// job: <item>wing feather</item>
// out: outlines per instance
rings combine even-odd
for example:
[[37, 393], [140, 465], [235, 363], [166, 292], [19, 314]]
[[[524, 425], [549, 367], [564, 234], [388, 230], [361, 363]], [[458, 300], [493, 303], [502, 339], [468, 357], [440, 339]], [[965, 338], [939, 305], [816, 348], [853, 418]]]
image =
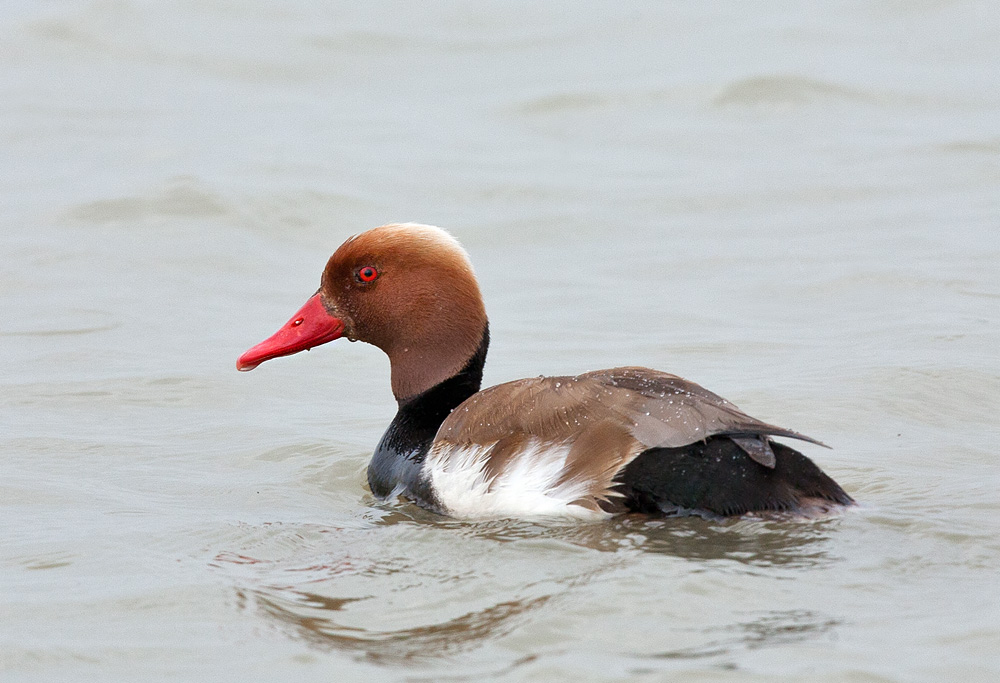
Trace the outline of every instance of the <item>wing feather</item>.
[[774, 467], [774, 458], [767, 436], [782, 436], [824, 445], [802, 434], [757, 420], [716, 394], [675, 375], [638, 367], [621, 367], [574, 376], [529, 378], [494, 386], [472, 396], [455, 409], [439, 428], [432, 451], [438, 459], [471, 446], [499, 444], [489, 452], [496, 454], [497, 463], [486, 462], [484, 470], [491, 477], [502, 476], [505, 465], [515, 456], [506, 445], [513, 442], [570, 447], [559, 483], [591, 481], [590, 494], [576, 503], [588, 507], [606, 498], [615, 474], [647, 448], [684, 446], [717, 435], [729, 435], [750, 457], [768, 467]]

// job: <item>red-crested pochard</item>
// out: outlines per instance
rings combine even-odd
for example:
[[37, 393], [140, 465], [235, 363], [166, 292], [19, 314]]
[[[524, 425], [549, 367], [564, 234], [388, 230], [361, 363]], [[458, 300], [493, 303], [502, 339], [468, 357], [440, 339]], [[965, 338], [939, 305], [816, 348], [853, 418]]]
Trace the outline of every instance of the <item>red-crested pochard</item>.
[[641, 367], [621, 367], [573, 376], [528, 378], [480, 390], [489, 339], [488, 322], [478, 284], [466, 251], [441, 228], [415, 224], [391, 224], [351, 237], [332, 255], [323, 273], [320, 288], [279, 332], [244, 353], [237, 362], [238, 370], [251, 370], [264, 361], [297, 352], [340, 338], [371, 343], [389, 355], [392, 386], [399, 410], [378, 445], [367, 470], [371, 491], [380, 498], [403, 496], [430, 510], [457, 517], [513, 517], [547, 515], [599, 516], [627, 512], [714, 517], [775, 510], [811, 514], [853, 503], [843, 489], [803, 454], [770, 438], [776, 436], [820, 443], [808, 437], [752, 418], [724, 399], [681, 377]]

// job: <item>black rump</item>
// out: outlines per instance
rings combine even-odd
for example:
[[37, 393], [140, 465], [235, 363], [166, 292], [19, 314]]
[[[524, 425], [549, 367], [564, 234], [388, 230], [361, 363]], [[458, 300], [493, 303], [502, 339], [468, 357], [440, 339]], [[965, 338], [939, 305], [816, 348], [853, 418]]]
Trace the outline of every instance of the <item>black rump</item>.
[[842, 505], [854, 503], [849, 495], [806, 456], [781, 443], [770, 442], [776, 458], [775, 468], [767, 468], [750, 458], [747, 453], [728, 437], [720, 435], [685, 446], [673, 448], [651, 448], [641, 453], [615, 477], [615, 488], [625, 499], [612, 498], [612, 505], [634, 512], [674, 515], [696, 514], [708, 517], [730, 516], [757, 511], [797, 511], [821, 501]]

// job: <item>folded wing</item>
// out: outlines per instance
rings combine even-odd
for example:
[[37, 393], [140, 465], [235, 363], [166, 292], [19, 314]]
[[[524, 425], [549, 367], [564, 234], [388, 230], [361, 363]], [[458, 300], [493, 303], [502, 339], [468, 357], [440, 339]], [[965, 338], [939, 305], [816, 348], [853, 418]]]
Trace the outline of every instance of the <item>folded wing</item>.
[[700, 386], [671, 374], [640, 367], [624, 367], [591, 372], [573, 377], [539, 377], [510, 382], [481, 391], [457, 407], [439, 428], [430, 456], [444, 466], [450, 454], [475, 452], [482, 465], [482, 476], [489, 485], [503, 480], [506, 472], [526, 466], [522, 459], [524, 453], [561, 452], [559, 468], [551, 468], [549, 485], [575, 498], [572, 502], [590, 508], [609, 494], [615, 474], [646, 449], [680, 447], [720, 435], [729, 436], [748, 456], [766, 467], [773, 468], [776, 460], [767, 437], [782, 436], [823, 444], [802, 434], [757, 420], [738, 409], [735, 405]]

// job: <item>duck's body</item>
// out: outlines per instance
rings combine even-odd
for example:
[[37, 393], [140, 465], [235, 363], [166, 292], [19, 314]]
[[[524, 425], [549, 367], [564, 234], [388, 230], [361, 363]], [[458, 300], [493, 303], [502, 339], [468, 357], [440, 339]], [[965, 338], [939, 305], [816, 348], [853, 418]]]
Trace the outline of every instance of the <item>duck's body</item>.
[[753, 419], [719, 396], [681, 378], [646, 368], [629, 367], [591, 372], [573, 377], [540, 377], [510, 382], [479, 391], [489, 342], [488, 325], [471, 265], [458, 243], [438, 228], [408, 224], [383, 226], [349, 239], [329, 260], [320, 290], [280, 332], [241, 356], [238, 367], [246, 371], [271, 358], [300, 351], [341, 336], [374, 343], [389, 355], [399, 410], [379, 444], [367, 471], [371, 491], [381, 499], [401, 495], [437, 512], [465, 518], [558, 515], [589, 517], [627, 512], [721, 516], [770, 511], [813, 513], [853, 502], [846, 492], [804, 455], [769, 438], [776, 435], [819, 443], [806, 436]]

